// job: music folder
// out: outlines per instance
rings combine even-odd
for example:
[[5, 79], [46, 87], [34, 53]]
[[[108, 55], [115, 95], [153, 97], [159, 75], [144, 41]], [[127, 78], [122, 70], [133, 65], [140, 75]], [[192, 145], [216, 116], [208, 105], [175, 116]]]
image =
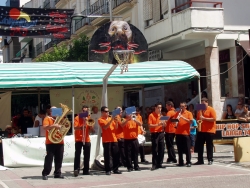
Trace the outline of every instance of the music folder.
[[83, 113], [79, 113], [79, 118], [84, 118], [88, 117], [89, 113], [88, 115], [88, 112], [81, 112]]
[[112, 117], [114, 117], [120, 114], [121, 110], [122, 109], [118, 108], [113, 111], [112, 112]]
[[127, 115], [132, 115], [130, 114], [136, 113], [136, 109], [135, 106], [131, 106], [133, 107], [129, 107], [125, 109], [125, 111]]
[[165, 121], [163, 120], [167, 121], [169, 118], [169, 116], [162, 116], [161, 115], [160, 120]]
[[62, 108], [52, 108], [51, 111], [52, 116], [61, 116], [62, 114]]
[[206, 105], [204, 104], [196, 104], [195, 109], [195, 110], [199, 111], [200, 110], [206, 110]]

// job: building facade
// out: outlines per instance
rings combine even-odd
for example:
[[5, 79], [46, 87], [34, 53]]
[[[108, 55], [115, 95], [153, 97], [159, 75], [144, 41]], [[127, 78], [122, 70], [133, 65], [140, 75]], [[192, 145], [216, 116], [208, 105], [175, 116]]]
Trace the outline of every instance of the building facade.
[[[193, 66], [201, 74], [201, 90], [206, 90], [207, 92], [210, 105], [216, 109], [219, 120], [222, 114], [225, 97], [250, 97], [250, 80], [248, 72], [250, 60], [249, 57], [249, 34], [250, 24], [247, 18], [250, 16], [248, 9], [250, 6], [250, 0], [244, 0], [233, 1], [225, 0], [210, 0], [209, 2], [204, 0], [195, 1], [187, 0], [111, 0], [112, 6], [112, 15], [122, 16], [121, 20], [124, 20], [136, 26], [144, 35], [147, 40], [149, 47], [149, 60], [182, 60]], [[159, 101], [164, 103], [171, 98], [177, 106], [180, 101], [184, 101], [188, 98], [192, 98], [194, 91], [198, 92], [198, 82], [195, 81], [187, 83], [183, 83], [147, 88], [134, 87], [125, 89], [125, 106], [135, 105], [144, 106], [150, 106]], [[59, 40], [39, 39], [19, 38], [21, 48], [20, 53], [26, 49], [29, 53], [23, 61], [36, 61], [42, 54], [52, 52], [54, 44], [60, 45], [64, 44], [68, 45], [81, 34], [91, 37], [96, 30], [102, 25], [109, 22], [109, 18], [85, 18], [80, 21], [73, 21], [71, 30], [72, 34], [70, 40], [61, 41]], [[23, 6], [25, 7], [42, 8], [75, 9], [75, 13], [81, 13], [85, 15], [105, 15], [109, 16], [110, 11], [108, 6], [109, 0], [31, 0]]]

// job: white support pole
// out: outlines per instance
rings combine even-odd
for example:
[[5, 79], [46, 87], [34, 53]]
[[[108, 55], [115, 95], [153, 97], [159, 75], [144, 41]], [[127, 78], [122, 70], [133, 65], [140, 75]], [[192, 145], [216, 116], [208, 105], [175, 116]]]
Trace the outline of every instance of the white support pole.
[[199, 100], [200, 105], [201, 103], [201, 91], [200, 78], [198, 78], [198, 90]]
[[[117, 67], [119, 65], [117, 64], [115, 65], [113, 65], [103, 78], [103, 82], [102, 97], [102, 101], [101, 106], [108, 106], [107, 94], [107, 90], [108, 80], [109, 77]], [[95, 159], [99, 154], [100, 150], [100, 145], [101, 133], [101, 129], [98, 129], [97, 143], [95, 155]]]
[[109, 6], [110, 18], [110, 22], [114, 21], [113, 20], [112, 11], [112, 0], [109, 0]]
[[74, 106], [75, 102], [74, 97], [74, 86], [72, 86], [72, 133], [74, 136], [74, 117], [75, 111], [74, 108], [75, 110]]

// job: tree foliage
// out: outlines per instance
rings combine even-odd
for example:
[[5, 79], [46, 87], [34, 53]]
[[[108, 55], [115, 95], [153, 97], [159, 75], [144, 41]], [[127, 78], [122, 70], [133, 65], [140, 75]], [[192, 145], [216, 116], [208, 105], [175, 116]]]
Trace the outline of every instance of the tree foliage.
[[66, 45], [58, 46], [55, 45], [53, 51], [49, 53], [45, 53], [40, 56], [36, 61], [39, 62], [46, 62], [65, 61], [88, 61], [88, 51], [89, 39], [88, 37], [84, 35], [80, 35], [79, 39], [77, 39], [73, 40], [72, 44], [68, 50], [68, 47]]

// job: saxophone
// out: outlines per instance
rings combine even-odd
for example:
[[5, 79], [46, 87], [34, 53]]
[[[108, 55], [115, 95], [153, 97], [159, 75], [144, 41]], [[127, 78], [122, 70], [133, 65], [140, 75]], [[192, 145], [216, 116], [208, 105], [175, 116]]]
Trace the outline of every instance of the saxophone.
[[[201, 132], [202, 120], [200, 119], [201, 120], [197, 120], [198, 126], [198, 132]], [[202, 115], [201, 113], [200, 115]]]
[[72, 111], [69, 108], [69, 107], [61, 103], [60, 104], [63, 111], [62, 115], [57, 117], [54, 123], [54, 124], [58, 124], [62, 126], [61, 127], [60, 129], [52, 128], [50, 131], [49, 129], [48, 138], [52, 143], [56, 144], [59, 143], [63, 140], [65, 136], [68, 132], [71, 127], [71, 123], [66, 117], [67, 113]]
[[94, 127], [95, 123], [95, 121], [92, 117], [91, 119], [91, 112], [89, 107], [88, 109], [88, 113], [89, 111], [90, 118], [87, 119], [86, 124], [87, 126]]

